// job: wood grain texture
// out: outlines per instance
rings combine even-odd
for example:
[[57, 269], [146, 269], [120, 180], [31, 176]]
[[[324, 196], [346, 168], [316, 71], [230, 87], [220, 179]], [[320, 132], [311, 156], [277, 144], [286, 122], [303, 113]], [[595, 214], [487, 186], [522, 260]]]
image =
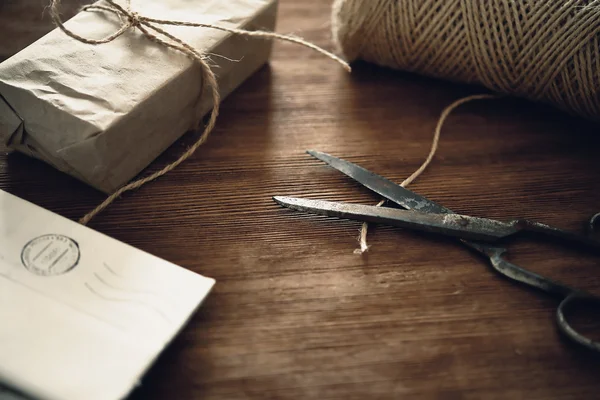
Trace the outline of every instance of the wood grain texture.
[[[454, 99], [481, 90], [360, 64], [350, 76], [336, 64], [305, 49], [276, 42], [272, 61], [224, 102], [217, 127], [208, 143], [190, 160], [165, 177], [123, 197], [91, 223], [92, 228], [199, 273], [215, 278], [218, 284], [201, 309], [149, 372], [131, 399], [400, 399], [595, 399], [600, 388], [600, 361], [559, 337], [553, 320], [557, 301], [497, 277], [482, 260], [451, 241], [385, 227], [374, 227], [368, 235], [372, 250], [362, 257], [353, 254], [360, 223], [304, 215], [280, 208], [270, 198], [274, 194], [368, 203], [377, 203], [378, 197], [303, 152], [310, 148], [333, 153], [400, 182], [417, 168], [427, 153], [439, 112]], [[599, 127], [541, 106], [514, 99], [484, 101], [459, 108], [444, 127], [438, 157], [412, 188], [458, 212], [502, 219], [526, 217], [570, 229], [578, 229], [600, 206]], [[4, 150], [0, 156], [0, 188], [75, 220], [103, 199], [103, 195], [44, 164]], [[511, 260], [570, 284], [600, 294], [600, 276], [597, 259], [533, 242], [514, 246]], [[42, 18], [43, 0], [16, 0], [0, 3], [0, 57], [7, 57], [52, 28], [47, 17]], [[330, 2], [281, 0], [278, 32], [293, 32], [331, 50], [329, 20]], [[187, 135], [150, 166], [151, 171], [176, 158], [196, 137]]]

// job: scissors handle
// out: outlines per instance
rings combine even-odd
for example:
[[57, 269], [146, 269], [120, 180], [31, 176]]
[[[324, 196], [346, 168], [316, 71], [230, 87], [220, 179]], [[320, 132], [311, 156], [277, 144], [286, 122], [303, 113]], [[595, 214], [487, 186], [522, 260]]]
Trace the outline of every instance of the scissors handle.
[[561, 298], [564, 298], [577, 290], [557, 282], [531, 271], [525, 269], [516, 265], [503, 258], [508, 249], [501, 247], [495, 247], [475, 242], [464, 242], [468, 245], [489, 257], [489, 260], [493, 268], [499, 273], [505, 277], [529, 286], [534, 287], [543, 291]]
[[544, 224], [527, 220], [521, 220], [513, 221], [513, 224], [517, 230], [531, 232], [563, 240], [569, 243], [585, 247], [589, 249], [600, 250], [600, 241], [595, 238], [594, 235], [598, 229], [598, 224], [600, 221], [600, 214], [596, 214], [589, 222], [587, 235], [582, 235], [564, 230]]
[[588, 223], [586, 231], [587, 236], [598, 240], [598, 238], [600, 230], [600, 213], [597, 213], [591, 217]]
[[557, 309], [557, 314], [556, 314], [559, 331], [571, 340], [593, 351], [600, 352], [600, 343], [588, 337], [581, 333], [569, 323], [567, 316], [572, 314], [573, 312], [586, 306], [590, 306], [600, 314], [600, 298], [559, 283], [518, 266], [506, 260], [503, 256], [507, 249], [496, 247], [492, 247], [488, 245], [481, 246], [477, 243], [467, 242], [465, 243], [484, 253], [489, 257], [491, 264], [495, 270], [504, 276], [512, 280], [534, 287], [561, 298], [562, 300]]
[[556, 316], [559, 330], [568, 338], [577, 343], [593, 351], [600, 352], [600, 342], [594, 340], [577, 331], [568, 321], [567, 316], [573, 313], [574, 310], [584, 307], [590, 306], [595, 310], [600, 311], [600, 298], [579, 292], [573, 292], [566, 297], [559, 305]]

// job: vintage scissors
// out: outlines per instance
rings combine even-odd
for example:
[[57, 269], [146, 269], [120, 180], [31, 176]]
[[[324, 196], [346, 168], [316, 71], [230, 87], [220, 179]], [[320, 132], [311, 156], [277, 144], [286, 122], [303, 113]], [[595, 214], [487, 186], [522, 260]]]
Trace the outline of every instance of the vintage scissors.
[[276, 202], [283, 206], [299, 211], [317, 214], [377, 223], [457, 237], [466, 246], [488, 258], [494, 269], [505, 277], [541, 290], [561, 298], [556, 315], [559, 330], [570, 339], [591, 350], [600, 352], [600, 343], [578, 332], [567, 320], [567, 314], [581, 307], [591, 307], [595, 310], [600, 309], [600, 298], [584, 291], [573, 288], [527, 270], [508, 261], [503, 257], [507, 252], [507, 248], [491, 243], [523, 231], [528, 231], [549, 236], [588, 248], [600, 252], [600, 241], [594, 240], [591, 235], [600, 221], [600, 213], [593, 216], [589, 223], [590, 235], [584, 236], [539, 223], [526, 220], [520, 220], [505, 222], [456, 214], [446, 208], [355, 164], [319, 151], [307, 151], [310, 155], [328, 164], [376, 193], [406, 209], [373, 206], [278, 196], [272, 197]]

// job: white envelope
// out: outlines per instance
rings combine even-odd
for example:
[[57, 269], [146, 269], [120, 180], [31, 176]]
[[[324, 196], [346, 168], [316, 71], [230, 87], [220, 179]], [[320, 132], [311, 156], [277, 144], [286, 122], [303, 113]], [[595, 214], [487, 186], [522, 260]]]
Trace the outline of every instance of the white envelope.
[[126, 397], [160, 353], [179, 331], [210, 291], [215, 281], [197, 274], [120, 242], [0, 190], [0, 383], [14, 388], [28, 396], [45, 400], [112, 400]]

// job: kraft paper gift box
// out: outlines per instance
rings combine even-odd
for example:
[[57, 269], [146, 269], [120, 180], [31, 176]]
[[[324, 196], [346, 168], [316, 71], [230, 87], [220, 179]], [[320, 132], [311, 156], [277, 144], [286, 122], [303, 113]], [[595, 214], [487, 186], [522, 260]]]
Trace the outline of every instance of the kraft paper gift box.
[[[202, 85], [200, 67], [188, 56], [149, 40], [137, 29], [131, 28], [113, 42], [96, 45], [82, 43], [56, 29], [4, 62], [0, 66], [0, 136], [8, 147], [41, 160], [104, 192], [112, 192], [132, 179], [212, 109], [212, 99], [205, 84], [205, 93], [200, 93]], [[272, 40], [244, 36], [209, 28], [159, 25], [165, 30], [209, 57], [211, 66], [217, 76], [221, 98], [225, 97], [268, 61], [272, 46]], [[273, 31], [276, 25], [277, 0], [171, 0], [149, 1], [133, 0], [132, 9], [143, 16], [169, 20], [197, 22], [238, 29]], [[99, 39], [115, 32], [123, 23], [112, 13], [88, 10], [81, 12], [64, 25], [82, 37]]]

